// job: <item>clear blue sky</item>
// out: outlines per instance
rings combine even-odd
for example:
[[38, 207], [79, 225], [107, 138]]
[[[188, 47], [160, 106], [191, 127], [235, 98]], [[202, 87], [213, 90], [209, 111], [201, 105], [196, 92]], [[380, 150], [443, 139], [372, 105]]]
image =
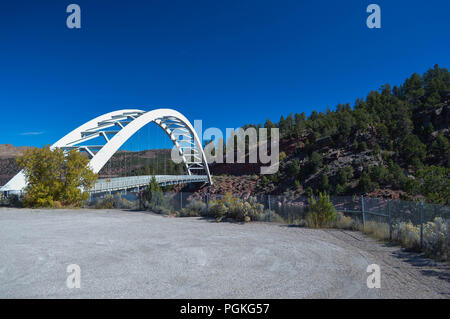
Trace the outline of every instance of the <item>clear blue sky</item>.
[[[370, 0], [325, 1], [207, 0], [113, 1], [93, 0], [17, 1], [1, 2], [0, 9], [0, 102], [3, 118], [0, 143], [40, 146], [54, 142], [69, 131], [93, 117], [112, 110], [127, 107], [150, 109], [157, 107], [175, 107], [190, 119], [202, 119], [205, 127], [237, 127], [246, 123], [262, 123], [269, 117], [274, 121], [291, 112], [322, 111], [337, 104], [354, 101], [386, 83], [399, 84], [413, 72], [422, 73], [435, 64], [450, 68], [450, 0]], [[66, 5], [76, 3], [81, 7], [82, 27], [79, 31], [66, 28]], [[368, 15], [365, 9], [369, 3], [379, 3], [382, 13], [382, 29], [368, 29], [365, 22]]]

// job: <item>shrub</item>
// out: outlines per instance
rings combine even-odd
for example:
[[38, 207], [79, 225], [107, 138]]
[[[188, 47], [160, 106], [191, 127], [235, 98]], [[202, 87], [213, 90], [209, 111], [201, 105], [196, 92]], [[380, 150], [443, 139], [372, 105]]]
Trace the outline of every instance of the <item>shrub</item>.
[[306, 217], [306, 222], [309, 227], [317, 228], [329, 226], [331, 222], [333, 222], [336, 218], [336, 214], [334, 205], [331, 202], [328, 195], [325, 193], [319, 193], [319, 198], [317, 202], [313, 196], [310, 197], [309, 202], [310, 208], [309, 206], [309, 211]]
[[59, 201], [62, 205], [79, 206], [88, 198], [88, 193], [83, 191], [92, 187], [97, 179], [97, 175], [88, 167], [89, 158], [84, 157], [76, 150], [70, 150], [66, 155], [60, 148], [52, 149], [48, 145], [41, 149], [30, 149], [25, 151], [23, 156], [17, 158], [17, 162], [20, 168], [24, 170], [25, 176], [28, 183], [25, 190], [24, 202], [26, 206], [33, 207], [50, 207], [54, 206], [54, 201]]
[[137, 202], [134, 202], [130, 201], [123, 197], [121, 193], [116, 193], [114, 196], [114, 206], [115, 208], [132, 209], [137, 208], [138, 205]]
[[214, 201], [211, 203], [210, 212], [211, 215], [216, 218], [216, 220], [220, 221], [224, 218], [231, 218], [237, 221], [241, 221], [246, 222], [259, 220], [261, 215], [264, 210], [264, 205], [257, 202], [256, 198], [251, 197], [247, 200], [239, 199], [241, 198], [234, 197], [228, 192], [223, 199]]
[[[421, 251], [428, 257], [434, 258], [441, 261], [448, 261], [450, 258], [450, 221], [437, 216], [432, 222], [425, 223], [423, 227], [423, 246], [421, 250], [420, 245], [420, 225], [414, 225], [411, 221], [398, 223], [393, 225], [392, 234], [392, 241], [397, 243], [404, 248], [413, 251]], [[389, 240], [389, 224], [385, 222], [366, 221], [364, 227], [359, 223], [350, 218], [345, 216], [341, 213], [337, 213], [336, 219], [332, 227], [343, 229], [359, 230], [366, 234], [379, 240]]]
[[166, 215], [171, 215], [172, 213], [173, 212], [169, 209], [165, 207], [158, 207], [160, 208], [156, 209], [156, 213], [157, 212], [160, 214], [164, 215], [168, 216]]
[[389, 224], [387, 223], [372, 221], [366, 221], [365, 226], [359, 225], [360, 230], [365, 233], [372, 236], [373, 237], [380, 240], [389, 240], [390, 236], [389, 228]]
[[163, 202], [163, 193], [161, 188], [157, 182], [155, 177], [153, 176], [149, 183], [148, 187], [147, 188], [144, 192], [142, 196], [144, 201], [146, 201], [150, 203], [149, 207], [150, 206], [161, 206]]
[[206, 205], [203, 201], [199, 200], [192, 200], [183, 208], [179, 215], [181, 217], [193, 217], [202, 216], [206, 215]]
[[315, 173], [323, 164], [323, 159], [322, 155], [314, 151], [311, 155], [308, 162], [307, 163], [307, 168], [309, 173]]
[[417, 165], [417, 163], [421, 163], [425, 158], [426, 154], [426, 145], [422, 143], [420, 139], [414, 134], [409, 134], [404, 140], [402, 144], [402, 154], [407, 163]]
[[450, 178], [449, 180], [450, 172], [450, 168], [435, 166], [426, 166], [426, 167], [418, 171], [417, 175], [419, 183], [420, 192], [426, 197], [427, 202], [436, 203], [443, 205], [450, 205]]
[[60, 201], [54, 201], [53, 204], [53, 208], [59, 209], [63, 207], [63, 206]]
[[377, 186], [377, 184], [373, 182], [372, 181], [369, 174], [366, 172], [364, 172], [361, 177], [358, 184], [358, 189], [363, 192], [369, 192], [374, 190]]
[[285, 223], [286, 221], [278, 214], [275, 211], [267, 209], [264, 209], [258, 216], [258, 221], [269, 222], [281, 223]]
[[247, 214], [252, 221], [255, 221], [259, 220], [261, 214], [263, 213], [264, 209], [264, 205], [259, 203], [258, 202], [256, 198], [257, 197], [250, 197], [247, 201], [248, 207], [249, 205], [248, 213], [249, 214]]
[[274, 213], [271, 214], [271, 218], [272, 222], [281, 223], [285, 223], [285, 220], [278, 214], [274, 212]]
[[352, 230], [356, 230], [360, 228], [358, 224], [353, 218], [346, 216], [341, 212], [337, 212], [336, 214], [336, 218], [333, 224], [333, 227], [340, 229]]
[[186, 207], [187, 208], [198, 213], [200, 215], [206, 215], [207, 211], [207, 206], [205, 202], [201, 200], [191, 200]]
[[347, 172], [343, 169], [341, 169], [338, 171], [337, 178], [337, 182], [341, 185], [343, 185], [347, 183], [348, 181], [348, 176]]
[[436, 217], [433, 222], [429, 222], [424, 225], [423, 232], [423, 249], [426, 255], [437, 259], [445, 261], [450, 259], [450, 220], [445, 220], [440, 217]]
[[411, 250], [420, 251], [420, 226], [414, 226], [411, 221], [408, 222], [401, 222], [395, 225], [393, 231], [393, 240], [399, 243], [403, 247]]
[[114, 197], [111, 195], [109, 194], [102, 198], [97, 199], [97, 200], [94, 207], [97, 209], [113, 209], [114, 207]]
[[177, 211], [176, 216], [177, 217], [197, 217], [199, 216], [198, 212], [185, 208], [182, 208], [181, 211]]
[[210, 211], [211, 216], [215, 217], [217, 221], [221, 221], [222, 219], [225, 215], [228, 210], [228, 208], [220, 201], [213, 201], [211, 206]]
[[108, 194], [103, 198], [99, 198], [95, 200], [94, 208], [99, 209], [133, 209], [137, 208], [138, 204], [136, 200], [136, 202], [130, 201], [123, 197], [121, 193], [115, 193], [114, 195]]
[[293, 161], [288, 164], [286, 169], [289, 176], [291, 176], [295, 177], [299, 174], [300, 170], [300, 166], [301, 164], [299, 160], [298, 159], [294, 159]]
[[339, 195], [343, 194], [344, 192], [345, 194], [346, 188], [346, 184], [342, 185], [341, 184], [337, 184], [335, 189], [335, 193]]
[[320, 177], [319, 188], [321, 190], [325, 192], [328, 192], [330, 188], [328, 176], [326, 173], [327, 172], [323, 172]]
[[358, 148], [360, 152], [365, 152], [368, 148], [367, 143], [364, 141], [362, 141], [359, 145], [359, 147]]

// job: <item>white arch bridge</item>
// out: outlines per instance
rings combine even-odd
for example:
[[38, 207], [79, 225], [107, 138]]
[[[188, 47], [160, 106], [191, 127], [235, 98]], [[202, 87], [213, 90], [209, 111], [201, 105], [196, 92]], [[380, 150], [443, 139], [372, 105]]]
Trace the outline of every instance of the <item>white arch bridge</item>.
[[[169, 137], [175, 146], [186, 169], [187, 175], [155, 175], [157, 182], [161, 185], [167, 185], [202, 182], [212, 184], [212, 180], [201, 142], [190, 122], [180, 113], [172, 109], [157, 109], [149, 111], [134, 109], [125, 109], [105, 114], [91, 120], [75, 129], [52, 145], [51, 149], [60, 148], [66, 152], [72, 149], [76, 149], [87, 153], [90, 158], [89, 166], [95, 173], [99, 172], [108, 161], [126, 141], [147, 124], [153, 122], [161, 128]], [[104, 179], [99, 180], [89, 192], [96, 193], [137, 188], [148, 184], [152, 176], [134, 176]], [[27, 183], [23, 170], [2, 187], [0, 191], [11, 193], [21, 193], [25, 188]], [[87, 142], [94, 139], [102, 141], [93, 145], [86, 144]]]

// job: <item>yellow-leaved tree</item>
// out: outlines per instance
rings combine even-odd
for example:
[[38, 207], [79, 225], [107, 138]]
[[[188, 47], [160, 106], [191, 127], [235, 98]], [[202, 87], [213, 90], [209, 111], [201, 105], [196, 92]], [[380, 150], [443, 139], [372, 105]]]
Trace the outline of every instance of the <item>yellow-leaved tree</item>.
[[97, 175], [87, 166], [89, 159], [81, 155], [79, 151], [75, 150], [70, 150], [65, 156], [63, 151], [59, 148], [51, 150], [49, 144], [40, 149], [37, 148], [26, 150], [23, 155], [17, 159], [19, 167], [23, 169], [28, 183], [25, 189], [24, 204], [29, 207], [44, 207], [64, 205], [65, 206], [80, 206], [84, 200], [88, 198], [87, 190], [93, 186], [97, 179]]

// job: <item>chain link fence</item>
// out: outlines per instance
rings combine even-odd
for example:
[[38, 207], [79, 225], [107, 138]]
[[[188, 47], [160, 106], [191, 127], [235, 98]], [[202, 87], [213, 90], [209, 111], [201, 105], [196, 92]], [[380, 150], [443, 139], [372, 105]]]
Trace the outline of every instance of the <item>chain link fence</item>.
[[[146, 188], [93, 194], [83, 206], [91, 208], [146, 210], [165, 215], [172, 215], [181, 217], [194, 216], [211, 217], [217, 220], [232, 220], [240, 222], [254, 221], [269, 222], [301, 226], [308, 226], [308, 215], [310, 211], [310, 200], [306, 197], [297, 197], [281, 195], [250, 195], [216, 194], [180, 192], [157, 192], [151, 195]], [[380, 198], [370, 198], [362, 196], [330, 196], [330, 201], [335, 209], [336, 217], [329, 227], [362, 231], [378, 239], [394, 241], [409, 249], [420, 251], [425, 251], [429, 255], [439, 259], [448, 260], [450, 256], [450, 207], [441, 205], [420, 202], [400, 200], [392, 200]], [[0, 204], [10, 206], [17, 206], [20, 201], [16, 197], [0, 198]]]
[[[448, 261], [450, 253], [450, 207], [427, 203], [399, 200], [391, 200], [380, 198], [370, 198], [362, 196], [331, 196], [330, 200], [336, 211], [336, 219], [330, 227], [362, 231], [378, 239], [395, 241], [412, 250], [423, 251], [429, 256]], [[308, 226], [307, 217], [310, 210], [310, 203], [308, 197], [295, 197], [279, 195], [254, 195], [208, 194], [180, 192], [170, 192], [153, 194], [149, 195], [146, 190], [131, 192], [125, 191], [92, 196], [87, 206], [101, 208], [118, 208], [147, 210], [166, 215], [211, 217], [222, 220], [224, 215], [231, 219], [243, 222], [250, 221], [271, 222], [302, 226]]]
[[[410, 223], [416, 226], [431, 222], [437, 218], [450, 219], [450, 207], [434, 204], [400, 200], [392, 200], [380, 198], [372, 198], [361, 196], [330, 196], [330, 200], [337, 211], [362, 223], [373, 222], [393, 224], [403, 223]], [[252, 201], [263, 205], [264, 209], [279, 217], [277, 221], [288, 224], [305, 219], [308, 212], [309, 202], [307, 197], [292, 197], [280, 195], [227, 195], [242, 202]], [[177, 212], [202, 202], [205, 206], [205, 213], [207, 213], [209, 204], [224, 199], [225, 194], [209, 194], [182, 192], [163, 192], [157, 204], [172, 212]], [[100, 207], [105, 204], [109, 205], [113, 208], [134, 209], [146, 209], [145, 201], [151, 200], [143, 196], [144, 191], [139, 191], [122, 191], [91, 195], [86, 207]]]

